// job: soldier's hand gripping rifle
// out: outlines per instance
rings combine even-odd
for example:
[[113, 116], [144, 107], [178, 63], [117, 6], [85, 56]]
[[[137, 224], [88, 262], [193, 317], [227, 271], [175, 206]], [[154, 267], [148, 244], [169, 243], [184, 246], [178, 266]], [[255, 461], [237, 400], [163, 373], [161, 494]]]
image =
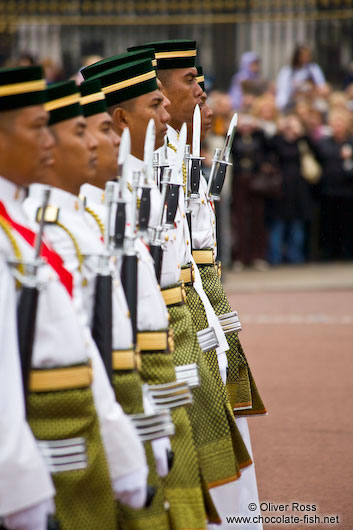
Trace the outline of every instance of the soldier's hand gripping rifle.
[[229, 161], [237, 123], [237, 112], [233, 116], [229, 126], [225, 143], [222, 150], [218, 148], [215, 150], [208, 186], [208, 190], [207, 194], [209, 198], [215, 201], [219, 201], [225, 178], [227, 167], [233, 165]]
[[112, 380], [112, 279], [110, 267], [110, 233], [112, 206], [114, 195], [114, 189], [115, 183], [107, 182], [105, 190], [105, 199], [107, 215], [106, 219], [104, 237], [105, 253], [98, 255], [98, 263], [95, 288], [95, 297], [92, 324], [92, 336], [97, 346], [104, 364], [110, 383]]

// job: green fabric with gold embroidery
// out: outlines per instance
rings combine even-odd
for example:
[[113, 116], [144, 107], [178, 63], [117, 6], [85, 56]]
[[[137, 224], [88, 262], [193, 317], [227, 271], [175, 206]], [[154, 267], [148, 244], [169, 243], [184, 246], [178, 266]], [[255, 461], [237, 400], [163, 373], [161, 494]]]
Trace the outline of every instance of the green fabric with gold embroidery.
[[[174, 452], [174, 460], [172, 468], [167, 477], [163, 480], [165, 499], [169, 504], [168, 512], [170, 528], [174, 530], [193, 529], [205, 529], [206, 519], [197, 454], [194, 444], [191, 425], [185, 407], [179, 407], [171, 410], [171, 414], [175, 428], [175, 434], [171, 439], [171, 445]], [[142, 365], [140, 374], [143, 381], [149, 384], [161, 384], [176, 381], [173, 355], [166, 353], [144, 353], [142, 355]]]
[[[117, 503], [119, 526], [120, 530], [165, 530], [169, 527], [167, 514], [164, 505], [164, 499], [163, 486], [161, 480], [156, 471], [155, 461], [150, 442], [145, 442], [144, 444], [149, 471], [148, 480], [148, 484], [156, 489], [156, 494], [150, 507], [146, 509], [135, 510], [121, 504]], [[143, 413], [142, 388], [142, 381], [140, 375], [134, 371], [121, 371], [113, 371], [113, 385], [117, 401], [119, 402], [126, 414], [134, 414]]]
[[[248, 453], [245, 445], [237, 429], [233, 415], [229, 416], [230, 405], [226, 388], [220, 376], [216, 350], [211, 350], [208, 352], [204, 352], [203, 355], [207, 363], [213, 379], [217, 386], [217, 392], [223, 405], [225, 411], [226, 421], [230, 434], [230, 439], [232, 443], [235, 461], [237, 462], [237, 468], [240, 469], [251, 463], [251, 459]], [[191, 314], [196, 330], [199, 331], [208, 327], [208, 322], [205, 310], [202, 302], [194, 287], [186, 286], [186, 302], [190, 310]]]
[[[260, 414], [267, 413], [259, 393], [243, 350], [237, 332], [234, 332], [226, 335], [229, 347], [227, 354], [229, 371], [226, 385], [229, 399], [235, 415]], [[220, 279], [217, 272], [213, 266], [201, 266], [199, 269], [203, 287], [217, 316], [231, 312], [232, 310]]]
[[98, 419], [96, 413], [91, 388], [39, 393], [30, 392], [28, 400], [28, 419], [35, 437], [39, 440], [56, 440], [79, 437], [83, 437], [86, 441], [87, 461], [88, 465], [86, 469], [54, 473], [52, 477], [56, 488], [56, 516], [60, 524], [61, 530], [96, 530], [104, 526], [104, 530], [115, 530], [117, 526], [115, 505], [108, 467], [100, 435]]
[[[196, 333], [188, 307], [184, 304], [168, 307], [170, 318], [170, 326], [174, 331], [175, 350], [173, 356], [176, 365], [181, 365], [197, 363], [199, 370], [201, 383], [199, 387], [193, 389], [193, 405], [187, 409], [192, 425], [195, 444], [197, 449], [201, 473], [203, 479], [208, 488], [234, 481], [239, 475], [239, 467], [234, 457], [231, 433], [223, 403], [215, 382], [201, 351], [197, 340]], [[215, 509], [211, 518], [216, 521], [218, 516]]]

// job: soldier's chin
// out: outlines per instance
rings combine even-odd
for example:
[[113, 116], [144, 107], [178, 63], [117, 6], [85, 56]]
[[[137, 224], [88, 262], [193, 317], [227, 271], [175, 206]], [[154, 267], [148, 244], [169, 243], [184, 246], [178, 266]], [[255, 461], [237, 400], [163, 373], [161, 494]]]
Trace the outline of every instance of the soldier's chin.
[[156, 136], [155, 146], [155, 150], [163, 146], [164, 143], [164, 139], [165, 135], [163, 132], [163, 135], [160, 135]]

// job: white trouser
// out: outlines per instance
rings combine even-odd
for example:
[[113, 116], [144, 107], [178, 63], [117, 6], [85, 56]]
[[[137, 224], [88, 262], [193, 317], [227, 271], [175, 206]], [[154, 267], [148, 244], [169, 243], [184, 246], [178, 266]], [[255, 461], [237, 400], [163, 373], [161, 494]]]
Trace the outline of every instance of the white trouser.
[[[232, 529], [243, 530], [262, 530], [263, 526], [261, 522], [241, 523], [240, 521], [237, 523], [225, 520], [228, 517], [241, 516], [254, 518], [256, 522], [261, 513], [259, 507], [259, 501], [254, 463], [242, 470], [241, 476], [237, 481], [214, 488], [210, 490], [212, 499], [222, 520], [222, 525], [208, 524], [208, 530], [228, 530]], [[236, 421], [237, 426], [249, 453], [253, 460], [251, 443], [247, 420], [245, 417], [238, 417]], [[251, 503], [257, 507], [253, 512], [248, 507]]]

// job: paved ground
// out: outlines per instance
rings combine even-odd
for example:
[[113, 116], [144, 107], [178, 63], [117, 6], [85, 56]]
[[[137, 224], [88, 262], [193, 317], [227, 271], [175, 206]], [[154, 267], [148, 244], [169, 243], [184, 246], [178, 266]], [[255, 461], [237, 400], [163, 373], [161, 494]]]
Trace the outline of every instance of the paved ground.
[[353, 529], [353, 378], [353, 266], [330, 266], [272, 270], [265, 273], [247, 272], [227, 275], [225, 284], [234, 308], [238, 310], [244, 328], [240, 336], [269, 412], [267, 417], [249, 419], [251, 429], [261, 502], [277, 505], [295, 502], [316, 506], [316, 512], [306, 510], [302, 512], [263, 510], [262, 516], [276, 516], [283, 514], [305, 516], [339, 515], [339, 524], [335, 517], [329, 525], [314, 523], [264, 525], [265, 529], [284, 529], [332, 528]]

